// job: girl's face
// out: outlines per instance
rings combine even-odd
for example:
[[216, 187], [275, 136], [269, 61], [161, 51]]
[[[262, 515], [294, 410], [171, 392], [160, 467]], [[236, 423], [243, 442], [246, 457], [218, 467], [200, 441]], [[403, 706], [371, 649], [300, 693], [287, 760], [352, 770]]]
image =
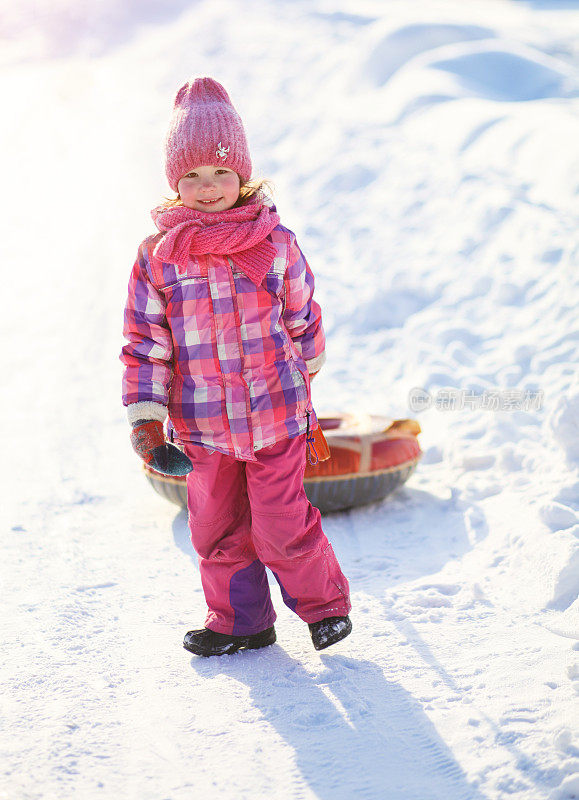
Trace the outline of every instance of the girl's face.
[[198, 211], [211, 212], [224, 211], [231, 208], [239, 198], [240, 184], [239, 176], [233, 171], [224, 167], [212, 166], [199, 166], [185, 174], [178, 182], [178, 191], [182, 201], [185, 206]]

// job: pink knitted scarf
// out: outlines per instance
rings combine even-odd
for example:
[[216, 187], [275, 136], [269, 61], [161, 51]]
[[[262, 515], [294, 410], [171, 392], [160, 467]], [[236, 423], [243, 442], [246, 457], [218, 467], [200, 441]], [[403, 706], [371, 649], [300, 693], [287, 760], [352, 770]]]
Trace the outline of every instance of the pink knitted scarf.
[[156, 226], [165, 234], [156, 245], [154, 255], [163, 261], [177, 264], [179, 271], [185, 271], [190, 255], [228, 255], [240, 270], [246, 274], [255, 285], [259, 285], [271, 267], [277, 251], [274, 245], [266, 238], [281, 221], [276, 211], [257, 199], [243, 206], [216, 213], [197, 211], [184, 206], [176, 206], [171, 208], [157, 207], [151, 213]]

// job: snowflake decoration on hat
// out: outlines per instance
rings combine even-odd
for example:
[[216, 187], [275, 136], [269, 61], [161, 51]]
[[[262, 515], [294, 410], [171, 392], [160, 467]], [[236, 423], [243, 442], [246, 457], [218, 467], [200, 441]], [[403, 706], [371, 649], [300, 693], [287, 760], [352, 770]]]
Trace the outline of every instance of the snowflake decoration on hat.
[[221, 159], [226, 160], [227, 157], [230, 149], [230, 147], [224, 147], [220, 141], [217, 147], [216, 154], [217, 157]]

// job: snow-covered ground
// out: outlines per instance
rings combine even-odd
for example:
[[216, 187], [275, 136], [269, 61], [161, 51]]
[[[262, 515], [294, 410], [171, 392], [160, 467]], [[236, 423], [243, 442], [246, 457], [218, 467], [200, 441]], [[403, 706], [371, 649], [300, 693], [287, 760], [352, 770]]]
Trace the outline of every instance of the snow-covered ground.
[[[579, 797], [579, 600], [579, 394], [578, 367], [579, 3], [503, 0], [256, 0], [139, 0], [0, 2], [0, 173], [2, 177], [2, 497], [1, 798], [7, 800], [121, 798], [177, 800], [194, 797], [437, 800], [496, 798], [567, 800]], [[277, 204], [285, 224], [294, 229], [315, 271], [328, 334], [328, 363], [314, 384], [315, 406], [418, 418], [425, 459], [405, 488], [383, 504], [326, 518], [325, 527], [352, 585], [354, 634], [323, 654], [313, 651], [306, 626], [278, 601], [278, 644], [266, 650], [204, 661], [181, 649], [183, 632], [202, 623], [206, 609], [184, 515], [151, 491], [131, 450], [120, 395], [121, 318], [128, 276], [139, 241], [153, 229], [148, 212], [168, 191], [162, 171], [161, 144], [176, 87], [196, 73], [223, 81], [245, 121], [256, 170], [275, 181]]]

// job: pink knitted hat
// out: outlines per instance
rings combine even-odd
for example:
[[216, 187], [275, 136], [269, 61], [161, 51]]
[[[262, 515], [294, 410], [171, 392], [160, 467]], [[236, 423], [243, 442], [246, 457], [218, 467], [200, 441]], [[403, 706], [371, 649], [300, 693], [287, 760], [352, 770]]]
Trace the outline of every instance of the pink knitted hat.
[[250, 179], [252, 166], [242, 121], [234, 108], [224, 87], [216, 81], [206, 76], [188, 82], [181, 87], [176, 96], [173, 113], [165, 142], [166, 174], [171, 187], [175, 192], [180, 178], [194, 167], [205, 165], [222, 165], [238, 173], [244, 182]]

